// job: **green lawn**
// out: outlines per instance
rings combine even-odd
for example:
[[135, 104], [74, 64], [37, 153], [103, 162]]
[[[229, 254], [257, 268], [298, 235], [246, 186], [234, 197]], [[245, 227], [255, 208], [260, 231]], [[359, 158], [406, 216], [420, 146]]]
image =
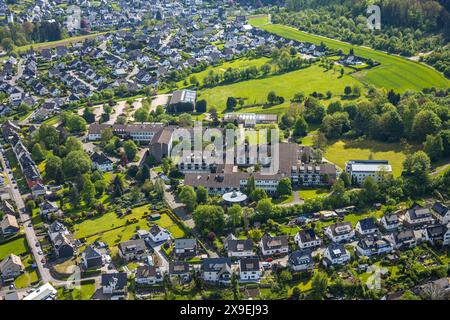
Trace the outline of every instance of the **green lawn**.
[[[333, 97], [337, 97], [342, 96], [345, 86], [362, 85], [359, 81], [346, 74], [341, 78], [339, 71], [327, 70], [317, 65], [312, 65], [311, 67], [279, 75], [269, 76], [265, 78], [246, 81], [204, 89], [199, 92], [199, 99], [204, 99], [207, 101], [209, 108], [215, 107], [220, 112], [225, 111], [226, 101], [229, 96], [245, 99], [245, 105], [258, 105], [260, 106], [250, 108], [242, 108], [240, 112], [274, 113], [281, 114], [290, 104], [290, 100], [296, 92], [304, 91], [307, 95], [315, 91], [325, 93], [329, 90], [333, 93]], [[264, 107], [260, 105], [267, 104], [267, 95], [272, 89], [276, 94], [285, 98], [285, 103], [270, 107]]]
[[69, 290], [64, 287], [60, 287], [56, 290], [58, 291], [57, 295], [57, 299], [60, 300], [90, 300], [95, 292], [95, 283], [82, 283], [78, 290], [77, 289]]
[[304, 200], [312, 199], [326, 196], [329, 192], [329, 190], [324, 188], [321, 188], [317, 189], [299, 190], [299, 197]]
[[[194, 75], [202, 86], [203, 84], [203, 79], [207, 76], [210, 71], [212, 71], [216, 74], [222, 74], [229, 68], [240, 69], [244, 69], [253, 66], [259, 67], [266, 63], [270, 61], [270, 59], [266, 57], [260, 57], [262, 58], [254, 59], [242, 58], [231, 61], [226, 62], [218, 66], [210, 66], [201, 72], [195, 73], [189, 76], [186, 80], [189, 84], [189, 79]], [[185, 87], [183, 83], [184, 80], [177, 83], [179, 88]], [[190, 84], [187, 85], [190, 86]]]
[[4, 259], [7, 256], [12, 253], [16, 255], [21, 255], [27, 252], [28, 252], [27, 245], [25, 237], [21, 237], [19, 238], [0, 245], [0, 261]]
[[30, 253], [24, 257], [21, 257], [23, 263], [25, 268], [25, 272], [21, 275], [15, 279], [14, 283], [16, 288], [25, 288], [29, 286], [39, 280], [39, 277], [36, 270], [30, 266], [34, 263], [34, 261]]
[[289, 26], [267, 23], [267, 16], [254, 18], [249, 20], [251, 24], [262, 29], [290, 39], [318, 44], [322, 42], [331, 49], [342, 50], [347, 53], [353, 47], [355, 55], [370, 59], [382, 64], [369, 70], [360, 71], [353, 74], [354, 78], [367, 84], [372, 84], [379, 87], [392, 88], [402, 92], [408, 89], [419, 90], [429, 87], [433, 87], [448, 88], [449, 82], [443, 75], [432, 68], [423, 64], [416, 62], [397, 56], [391, 55], [365, 47], [356, 46], [343, 42], [303, 32]]
[[323, 156], [330, 161], [336, 164], [343, 169], [345, 168], [345, 163], [349, 160], [368, 160], [371, 154], [373, 159], [378, 160], [388, 160], [390, 165], [392, 166], [393, 173], [396, 177], [400, 176], [403, 168], [403, 162], [406, 157], [404, 151], [400, 145], [396, 143], [387, 143], [372, 141], [347, 141], [339, 140], [328, 146]]

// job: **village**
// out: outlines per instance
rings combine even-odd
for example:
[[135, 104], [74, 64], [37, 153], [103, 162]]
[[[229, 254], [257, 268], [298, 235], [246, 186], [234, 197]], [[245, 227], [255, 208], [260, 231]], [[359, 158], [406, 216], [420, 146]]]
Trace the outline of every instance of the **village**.
[[[289, 127], [284, 124], [288, 112], [304, 113], [304, 100], [330, 101], [333, 93], [316, 91], [292, 98], [283, 113], [264, 109], [285, 104], [285, 98], [271, 91], [263, 94], [268, 98], [263, 102], [226, 95], [226, 106], [211, 103], [204, 90], [250, 79], [267, 78], [309, 68], [320, 68], [338, 78], [378, 66], [382, 63], [325, 45], [289, 39], [250, 25], [245, 15], [226, 16], [226, 6], [211, 6], [199, 0], [178, 2], [100, 1], [98, 6], [88, 5], [89, 1], [77, 1], [87, 22], [73, 35], [90, 34], [84, 40], [44, 47], [31, 46], [5, 58], [0, 73], [1, 158], [0, 193], [1, 202], [0, 241], [0, 300], [232, 299], [398, 299], [410, 294], [416, 297], [447, 296], [450, 289], [448, 274], [450, 235], [450, 205], [443, 191], [424, 197], [409, 197], [395, 180], [403, 170], [387, 159], [361, 156], [338, 163], [326, 156], [320, 124], [295, 121]], [[240, 131], [272, 129], [281, 132], [275, 153], [272, 144], [261, 146], [245, 137], [239, 144], [243, 153], [233, 152], [231, 163], [221, 151], [213, 148], [218, 160], [212, 163], [194, 149], [195, 124], [202, 122], [203, 150], [219, 140], [227, 147], [237, 144], [224, 139], [226, 130]], [[63, 1], [40, 1], [20, 14], [14, 14], [0, 1], [0, 13], [8, 21], [33, 18], [39, 21], [64, 16]], [[344, 86], [342, 99], [352, 101], [362, 95], [359, 86]], [[234, 73], [232, 67], [220, 69], [222, 65], [245, 64], [255, 58], [265, 62]], [[172, 151], [186, 142], [190, 148], [175, 160]], [[219, 139], [204, 133], [209, 129], [215, 129]], [[276, 172], [264, 172], [276, 163]], [[389, 197], [382, 192], [389, 188]]]

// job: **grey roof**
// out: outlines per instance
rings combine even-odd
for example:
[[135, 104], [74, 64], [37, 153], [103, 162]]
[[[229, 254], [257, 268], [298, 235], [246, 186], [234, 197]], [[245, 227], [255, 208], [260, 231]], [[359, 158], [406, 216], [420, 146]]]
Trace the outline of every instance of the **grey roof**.
[[360, 226], [362, 231], [366, 230], [375, 229], [377, 228], [375, 221], [376, 220], [372, 217], [367, 218], [363, 219], [362, 219], [358, 221], [358, 222]]
[[172, 275], [176, 275], [188, 273], [190, 269], [189, 263], [184, 261], [171, 261], [169, 265], [169, 274]]
[[309, 250], [296, 250], [290, 254], [288, 260], [289, 264], [290, 264], [294, 266], [308, 264], [312, 263], [312, 258], [311, 251]]
[[302, 243], [305, 243], [313, 241], [319, 240], [319, 238], [316, 234], [314, 230], [315, 229], [310, 228], [305, 230], [300, 230], [298, 233]]
[[197, 242], [195, 238], [178, 238], [180, 239], [175, 239], [174, 244], [175, 249], [192, 249], [196, 247], [197, 246]]
[[251, 239], [228, 239], [227, 242], [227, 250], [233, 252], [251, 251], [253, 248], [253, 240]]
[[448, 206], [443, 204], [440, 202], [436, 202], [433, 206], [432, 208], [439, 216], [444, 217], [449, 211], [450, 210]]
[[217, 258], [208, 258], [203, 260], [203, 270], [207, 272], [217, 272], [221, 271], [224, 267], [229, 268], [231, 271], [231, 259], [226, 257], [221, 257]]
[[119, 273], [114, 273], [102, 274], [101, 278], [101, 282], [102, 286], [108, 286], [112, 284], [113, 283], [115, 283], [115, 288], [118, 289], [122, 289], [126, 287], [127, 283], [127, 274], [124, 272], [117, 272]]
[[260, 262], [258, 258], [244, 258], [239, 261], [240, 269], [241, 272], [252, 271], [259, 271], [260, 269]]
[[327, 250], [329, 251], [330, 255], [333, 259], [341, 257], [341, 256], [346, 254], [346, 250], [344, 246], [341, 244], [336, 243], [332, 243], [328, 246]]
[[268, 250], [272, 250], [281, 248], [289, 246], [288, 245], [288, 240], [287, 236], [284, 235], [280, 236], [272, 236], [268, 233], [266, 232], [261, 239], [264, 249]]

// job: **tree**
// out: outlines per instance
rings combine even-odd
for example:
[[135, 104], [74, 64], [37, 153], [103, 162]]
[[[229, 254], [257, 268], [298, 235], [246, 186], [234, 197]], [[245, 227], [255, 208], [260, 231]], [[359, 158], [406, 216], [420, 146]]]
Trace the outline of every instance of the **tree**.
[[116, 175], [112, 183], [113, 187], [113, 196], [115, 197], [119, 197], [123, 195], [124, 189], [124, 183], [122, 178], [120, 175]]
[[205, 235], [212, 231], [216, 233], [220, 233], [223, 231], [225, 224], [225, 217], [223, 209], [219, 206], [207, 205], [199, 205], [193, 213], [193, 219], [197, 228], [201, 234]]
[[256, 188], [255, 180], [253, 175], [252, 175], [248, 178], [245, 191], [248, 196], [250, 196]]
[[298, 117], [295, 123], [295, 126], [293, 134], [296, 137], [302, 137], [306, 136], [309, 129], [308, 125], [303, 116], [298, 116]]
[[351, 186], [351, 180], [349, 174], [346, 172], [342, 172], [340, 176], [339, 177], [340, 180], [344, 183], [344, 187], [347, 188]]
[[92, 166], [92, 163], [88, 155], [83, 151], [72, 151], [64, 158], [62, 166], [65, 176], [70, 177], [79, 177], [85, 173], [89, 172]]
[[279, 196], [290, 196], [292, 193], [292, 184], [290, 178], [286, 177], [282, 179], [281, 179], [278, 184], [276, 190], [276, 191]]
[[251, 192], [250, 196], [251, 200], [255, 201], [259, 201], [259, 200], [268, 198], [268, 196], [264, 189], [256, 188]]
[[432, 135], [427, 135], [426, 139], [423, 145], [424, 150], [432, 161], [435, 161], [439, 159], [443, 156], [444, 151], [444, 147], [442, 138], [440, 134], [434, 136]]
[[431, 191], [429, 187], [431, 180], [429, 175], [430, 167], [430, 159], [426, 153], [422, 151], [418, 151], [413, 154], [408, 154], [405, 159], [403, 163], [403, 169], [402, 176], [405, 180], [405, 185], [406, 193], [412, 196], [416, 196], [423, 195]]
[[345, 96], [348, 96], [352, 94], [352, 88], [349, 86], [347, 86], [344, 88], [344, 92]]
[[95, 189], [97, 194], [101, 196], [106, 190], [108, 186], [108, 184], [105, 180], [101, 179], [94, 182]]
[[147, 122], [149, 118], [149, 110], [148, 106], [142, 106], [142, 107], [136, 110], [134, 114], [135, 121], [140, 122]]
[[35, 143], [32, 150], [32, 159], [37, 162], [40, 162], [44, 160], [46, 155], [44, 151], [39, 143]]
[[51, 150], [55, 146], [59, 145], [59, 134], [56, 128], [53, 127], [46, 124], [42, 124], [39, 128], [38, 134], [38, 138], [40, 142], [42, 142], [47, 150]]
[[227, 98], [226, 105], [226, 109], [229, 110], [233, 110], [237, 105], [237, 99], [231, 96]]
[[274, 104], [277, 100], [277, 96], [275, 92], [274, 91], [270, 91], [268, 94], [267, 99], [269, 103], [270, 104]]
[[327, 109], [327, 113], [330, 114], [332, 114], [338, 112], [342, 112], [343, 110], [342, 105], [340, 101], [335, 101], [330, 103]]
[[90, 108], [86, 107], [83, 112], [83, 117], [87, 123], [91, 123], [95, 122], [95, 115], [93, 111]]
[[1, 45], [5, 51], [9, 52], [13, 50], [14, 48], [14, 43], [12, 39], [10, 38], [5, 38], [1, 41]]
[[228, 224], [232, 227], [236, 227], [240, 226], [242, 219], [243, 210], [241, 206], [237, 204], [233, 204], [228, 210], [227, 212], [228, 218]]
[[107, 128], [101, 131], [101, 140], [103, 145], [104, 145], [108, 144], [113, 137], [114, 137], [112, 128]]
[[255, 211], [258, 217], [260, 217], [262, 221], [263, 220], [267, 219], [269, 217], [273, 210], [273, 206], [272, 202], [270, 198], [266, 198], [258, 201]]
[[158, 177], [155, 182], [155, 186], [154, 187], [156, 192], [160, 198], [163, 198], [164, 196], [165, 191], [166, 187], [164, 181], [163, 182], [162, 178]]
[[203, 100], [198, 100], [196, 103], [196, 104], [195, 108], [197, 112], [203, 113], [207, 111], [207, 104], [206, 100], [202, 99]]
[[198, 203], [205, 204], [207, 203], [208, 199], [208, 192], [206, 188], [202, 186], [198, 186], [196, 190], [196, 195]]
[[58, 183], [61, 183], [63, 178], [62, 163], [62, 159], [57, 156], [52, 155], [50, 156], [49, 156], [45, 164], [45, 175], [46, 179], [50, 180], [54, 180]]
[[83, 146], [79, 139], [78, 139], [75, 137], [71, 136], [67, 138], [65, 145], [66, 150], [65, 150], [67, 154], [73, 151], [83, 151]]
[[81, 195], [86, 204], [91, 205], [96, 193], [95, 187], [91, 180], [90, 181], [89, 177], [85, 177], [83, 184], [82, 192]]
[[424, 141], [428, 134], [436, 134], [441, 126], [441, 120], [433, 111], [429, 110], [423, 110], [416, 114], [414, 118], [412, 131], [413, 135], [419, 142]]
[[197, 204], [197, 198], [196, 194], [194, 190], [191, 186], [183, 186], [179, 194], [179, 198], [182, 203], [186, 205], [186, 209], [188, 212], [192, 212], [195, 208]]
[[361, 196], [361, 200], [365, 203], [367, 204], [371, 204], [375, 202], [375, 201], [379, 199], [379, 188], [377, 183], [374, 179], [373, 177], [369, 176], [364, 179], [364, 180], [362, 184], [362, 188], [363, 188]]
[[138, 148], [134, 142], [135, 141], [129, 140], [128, 140], [123, 143], [123, 146], [125, 153], [126, 156], [129, 161], [134, 161], [135, 158], [137, 154]]
[[326, 293], [328, 285], [327, 275], [322, 272], [318, 272], [313, 278], [312, 280], [311, 287], [310, 298], [316, 300], [321, 300], [325, 298]]

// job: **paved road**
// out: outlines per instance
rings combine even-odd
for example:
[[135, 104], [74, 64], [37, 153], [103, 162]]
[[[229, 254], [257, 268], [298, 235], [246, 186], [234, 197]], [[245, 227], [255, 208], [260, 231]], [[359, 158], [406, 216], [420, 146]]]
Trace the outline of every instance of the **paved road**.
[[[38, 238], [32, 225], [30, 215], [25, 210], [25, 204], [12, 174], [9, 173], [3, 156], [1, 156], [1, 163], [7, 176], [9, 192], [12, 200], [14, 201], [19, 212], [20, 221], [21, 221], [24, 229], [27, 242], [33, 256], [41, 278], [43, 283], [51, 282], [55, 286], [67, 285], [73, 283], [74, 281], [62, 281], [57, 279], [52, 276], [48, 267], [45, 263], [41, 262], [45, 255], [40, 255], [41, 247], [37, 247]], [[76, 282], [93, 279], [97, 280], [99, 276], [95, 277], [85, 278], [75, 281]]]

